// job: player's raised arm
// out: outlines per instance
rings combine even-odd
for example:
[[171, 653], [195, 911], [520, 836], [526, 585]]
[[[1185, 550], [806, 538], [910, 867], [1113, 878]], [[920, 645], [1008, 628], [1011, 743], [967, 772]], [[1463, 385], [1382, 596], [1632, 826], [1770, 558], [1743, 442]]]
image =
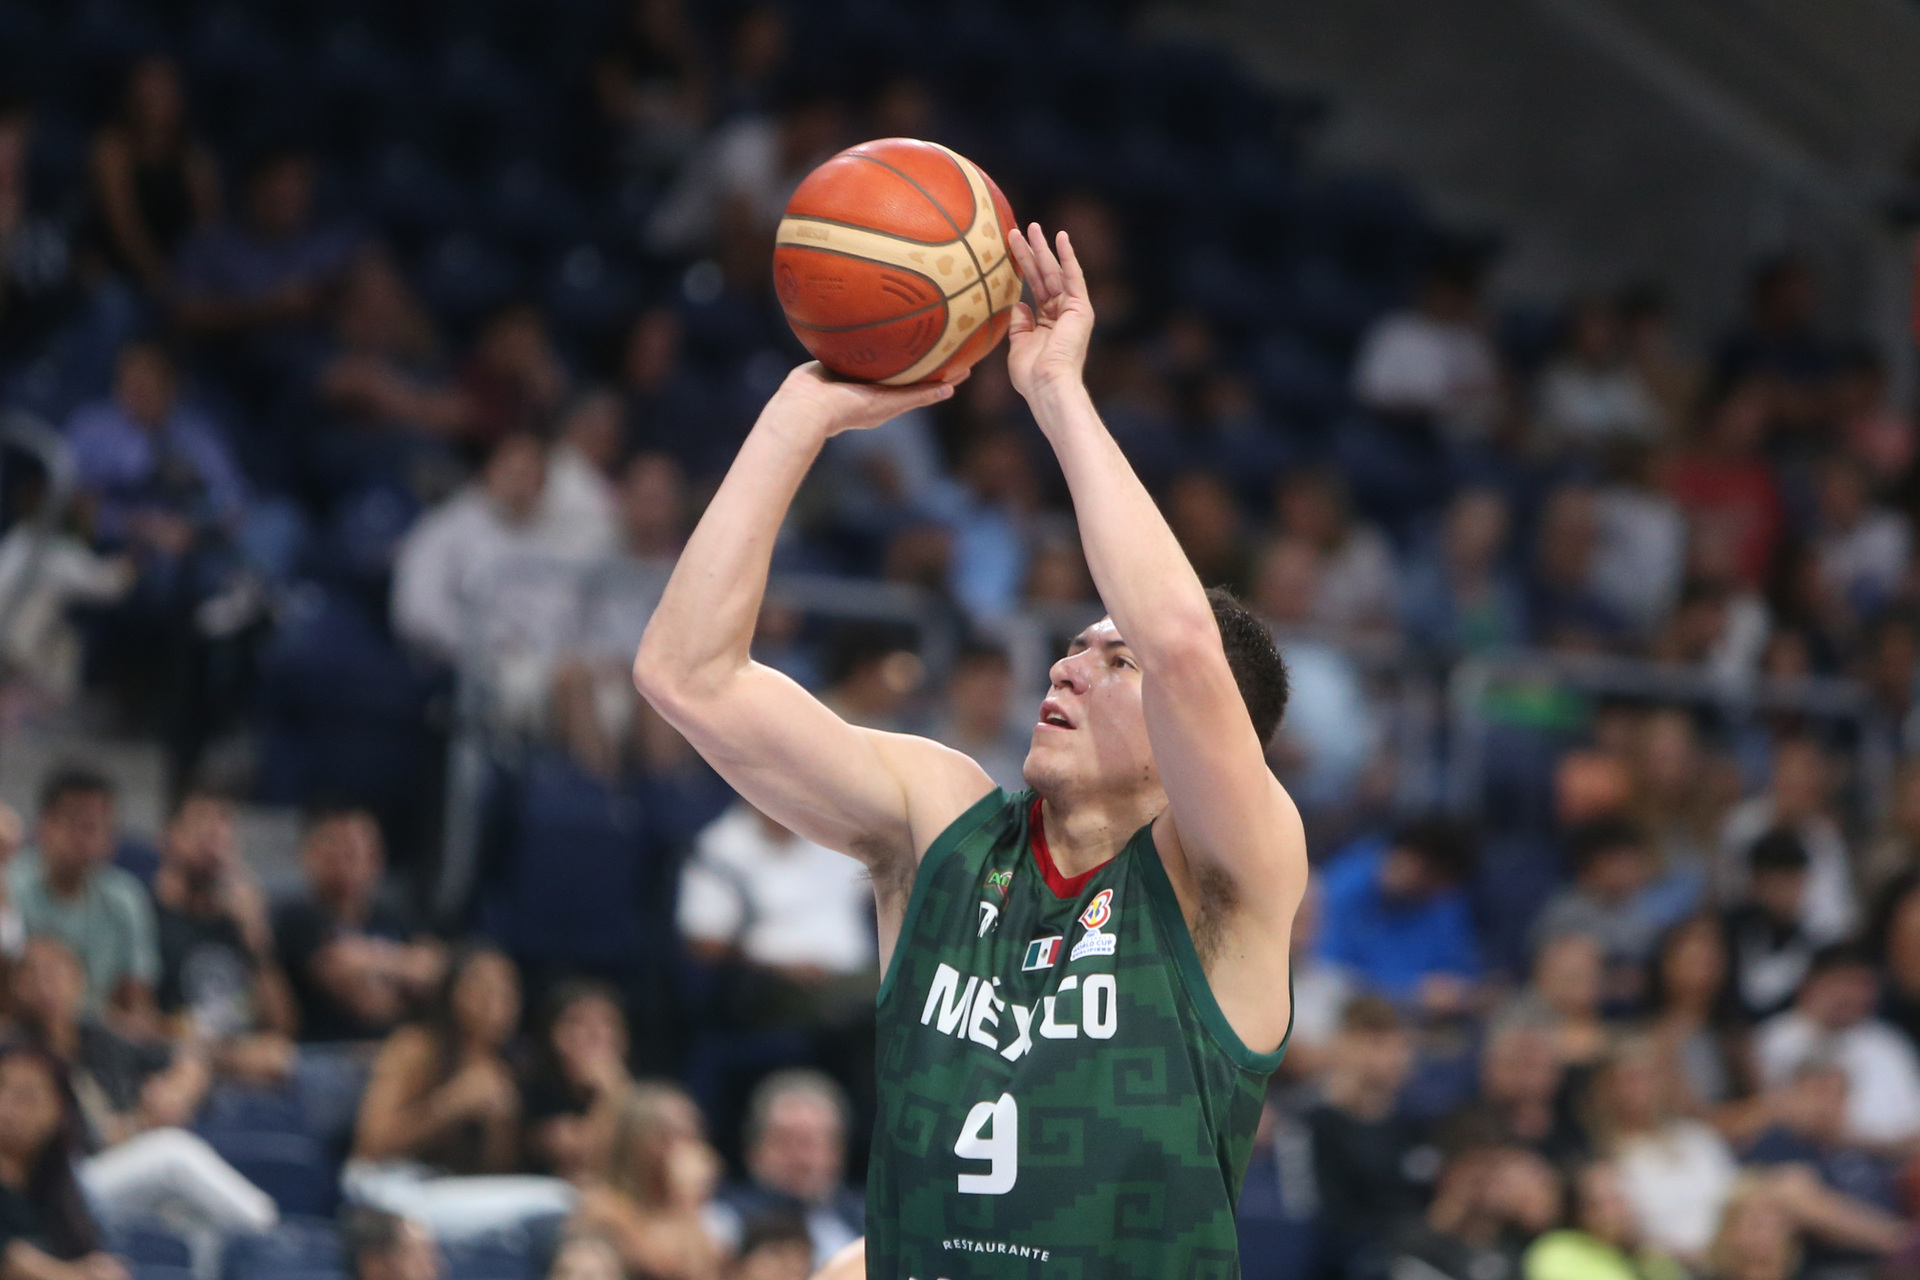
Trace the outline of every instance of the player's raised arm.
[[1298, 814], [1271, 771], [1228, 662], [1207, 594], [1170, 528], [1095, 411], [1081, 376], [1094, 318], [1081, 271], [1065, 232], [1058, 235], [1058, 257], [1035, 224], [1009, 243], [1034, 300], [1016, 309], [1011, 332], [1009, 371], [1058, 457], [1069, 487], [1091, 574], [1118, 633], [1140, 663], [1144, 714], [1156, 766], [1169, 803], [1179, 844], [1197, 877], [1210, 869], [1223, 874], [1235, 890], [1231, 901], [1284, 931], [1304, 890], [1308, 867]]
[[751, 660], [750, 646], [767, 581], [776, 536], [798, 487], [828, 438], [843, 431], [875, 427], [900, 413], [945, 399], [953, 388], [943, 384], [891, 388], [837, 381], [811, 363], [793, 371], [764, 409], [684, 549], [640, 644], [634, 668], [636, 686], [741, 795], [772, 818], [808, 838], [873, 864], [922, 850], [939, 830], [992, 788], [983, 770], [964, 756], [928, 740], [852, 727], [784, 674]]

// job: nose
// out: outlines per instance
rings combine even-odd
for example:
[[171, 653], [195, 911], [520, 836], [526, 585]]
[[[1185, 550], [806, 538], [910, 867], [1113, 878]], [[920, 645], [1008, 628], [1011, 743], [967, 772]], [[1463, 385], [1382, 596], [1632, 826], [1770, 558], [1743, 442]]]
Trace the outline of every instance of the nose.
[[1087, 691], [1088, 685], [1085, 663], [1080, 660], [1081, 655], [1075, 654], [1063, 657], [1055, 662], [1050, 669], [1049, 675], [1051, 688], [1065, 687], [1077, 694], [1083, 694]]

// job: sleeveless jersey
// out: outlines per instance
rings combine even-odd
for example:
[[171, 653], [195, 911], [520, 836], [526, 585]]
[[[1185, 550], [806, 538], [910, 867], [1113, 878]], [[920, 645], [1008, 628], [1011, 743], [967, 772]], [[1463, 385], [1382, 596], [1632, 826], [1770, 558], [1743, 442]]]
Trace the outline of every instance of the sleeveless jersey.
[[1229, 1280], [1240, 1276], [1234, 1210], [1269, 1077], [1285, 1052], [1253, 1053], [1230, 1028], [1210, 989], [1148, 825], [1135, 834], [1113, 860], [1074, 882], [1051, 875], [1068, 896], [1058, 896], [1029, 839], [1039, 811], [1033, 792], [994, 791], [942, 831], [917, 870], [898, 943], [878, 996], [878, 1117], [869, 1166], [867, 1276], [872, 1280]]

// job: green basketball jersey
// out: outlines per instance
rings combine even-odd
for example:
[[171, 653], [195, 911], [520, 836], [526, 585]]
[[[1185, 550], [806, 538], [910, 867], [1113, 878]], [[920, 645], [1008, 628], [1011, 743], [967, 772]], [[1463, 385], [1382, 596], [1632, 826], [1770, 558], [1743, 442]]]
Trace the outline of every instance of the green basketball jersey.
[[878, 1117], [868, 1174], [868, 1280], [1228, 1280], [1240, 1274], [1233, 1214], [1269, 1076], [1285, 1051], [1255, 1054], [1242, 1044], [1214, 1000], [1150, 830], [1143, 826], [1113, 860], [1076, 882], [1051, 877], [1069, 896], [1057, 895], [1029, 840], [1038, 809], [1033, 795], [995, 790], [942, 832], [918, 867], [900, 937], [878, 997]]

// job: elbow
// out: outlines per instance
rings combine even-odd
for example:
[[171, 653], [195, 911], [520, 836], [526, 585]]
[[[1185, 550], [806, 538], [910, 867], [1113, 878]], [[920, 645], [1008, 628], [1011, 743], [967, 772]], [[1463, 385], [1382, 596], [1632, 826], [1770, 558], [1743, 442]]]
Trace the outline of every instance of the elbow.
[[1144, 636], [1127, 635], [1128, 643], [1151, 664], [1160, 667], [1188, 668], [1189, 664], [1223, 654], [1223, 644], [1219, 628], [1210, 610], [1204, 607], [1197, 611], [1176, 612], [1155, 619], [1151, 632]]

